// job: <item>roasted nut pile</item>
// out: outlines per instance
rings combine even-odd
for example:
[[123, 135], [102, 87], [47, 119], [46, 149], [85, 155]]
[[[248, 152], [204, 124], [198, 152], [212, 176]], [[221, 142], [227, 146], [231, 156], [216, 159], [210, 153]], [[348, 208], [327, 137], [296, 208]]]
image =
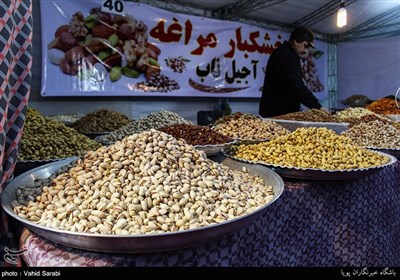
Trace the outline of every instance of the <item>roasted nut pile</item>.
[[198, 151], [192, 146], [165, 133], [153, 129], [139, 134], [129, 136], [113, 145], [89, 152], [69, 171], [58, 176], [47, 186], [43, 186], [43, 192], [25, 206], [20, 204], [13, 209], [21, 217], [44, 226], [76, 232], [128, 235], [171, 232], [202, 227], [219, 223], [250, 213], [269, 202], [273, 197], [272, 186], [266, 186], [260, 176], [253, 176], [243, 171], [232, 171], [227, 167], [207, 159], [203, 151]]
[[105, 109], [101, 109], [90, 113], [84, 116], [79, 119], [73, 124], [73, 128], [78, 131], [82, 133], [101, 132], [108, 132], [113, 131], [125, 125], [129, 124], [132, 120], [124, 114], [117, 112]]
[[62, 123], [55, 121], [43, 116], [37, 111], [31, 108], [27, 109], [27, 116], [25, 121], [21, 143], [19, 150], [18, 160], [41, 160], [63, 158], [74, 156], [81, 156], [87, 151], [96, 149], [102, 145], [77, 132], [73, 129], [66, 126]]
[[167, 126], [159, 129], [159, 130], [171, 135], [178, 139], [181, 138], [185, 140], [188, 144], [193, 145], [209, 145], [222, 144], [230, 142], [233, 142], [233, 139], [220, 133], [216, 131], [211, 130], [210, 128], [198, 125], [184, 124], [174, 124], [176, 125]]
[[391, 125], [382, 122], [378, 120], [374, 120], [366, 123], [360, 123], [356, 125], [341, 134], [352, 139], [357, 145], [365, 147], [383, 148], [396, 149], [400, 149], [400, 131]]
[[160, 111], [151, 113], [145, 117], [141, 118], [137, 121], [135, 120], [128, 124], [115, 131], [110, 133], [109, 135], [105, 135], [97, 138], [100, 143], [114, 143], [119, 140], [121, 140], [127, 136], [135, 133], [139, 133], [152, 128], [157, 129], [166, 126], [181, 123], [191, 124], [191, 122], [183, 118], [176, 113], [165, 110]]
[[218, 132], [235, 139], [250, 139], [254, 140], [261, 139], [273, 139], [279, 136], [289, 134], [289, 130], [286, 129], [274, 122], [268, 120], [264, 120], [256, 116], [249, 114], [238, 114], [236, 113], [230, 117], [225, 118], [224, 121], [217, 121], [213, 129]]
[[[398, 108], [394, 99], [384, 98], [378, 100], [373, 102], [369, 105], [368, 104], [367, 109], [374, 112], [378, 114], [400, 114], [400, 108]], [[397, 102], [400, 103], [400, 101]]]
[[273, 117], [274, 119], [291, 120], [299, 121], [318, 122], [336, 122], [332, 115], [328, 112], [321, 110], [316, 109], [312, 109], [310, 110], [290, 113], [283, 115]]
[[349, 122], [349, 128], [362, 123], [367, 123], [369, 122], [378, 120], [379, 121], [386, 124], [390, 124], [394, 123], [394, 122], [384, 117], [382, 117], [376, 114], [367, 114], [369, 115], [365, 115], [358, 118], [349, 118], [345, 120], [348, 124]]
[[235, 157], [252, 161], [261, 161], [270, 164], [290, 167], [309, 168], [327, 170], [341, 170], [363, 168], [378, 166], [389, 162], [390, 158], [359, 147], [353, 144], [351, 139], [344, 136], [338, 135], [331, 129], [310, 127], [308, 128], [298, 128], [289, 135], [280, 137], [270, 141], [251, 145], [241, 145], [234, 148], [232, 152]]
[[378, 117], [380, 117], [378, 115], [371, 111], [364, 108], [348, 108], [344, 110], [335, 113], [334, 118], [339, 122], [345, 122], [349, 119], [359, 118], [368, 115], [374, 115]]

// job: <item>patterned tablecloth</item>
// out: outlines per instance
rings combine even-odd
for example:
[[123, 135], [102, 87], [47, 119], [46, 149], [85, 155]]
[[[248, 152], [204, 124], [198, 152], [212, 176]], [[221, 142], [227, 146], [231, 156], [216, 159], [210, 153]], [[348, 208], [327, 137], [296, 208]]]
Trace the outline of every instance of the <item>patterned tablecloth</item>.
[[107, 254], [84, 251], [55, 244], [27, 231], [21, 237], [20, 248], [26, 248], [23, 258], [29, 266], [272, 266], [276, 267], [289, 266], [396, 266], [400, 266], [400, 162], [372, 175], [351, 181], [313, 181], [285, 180], [285, 189], [280, 198], [270, 206], [266, 214], [248, 226], [232, 234], [199, 246], [175, 251], [146, 254]]

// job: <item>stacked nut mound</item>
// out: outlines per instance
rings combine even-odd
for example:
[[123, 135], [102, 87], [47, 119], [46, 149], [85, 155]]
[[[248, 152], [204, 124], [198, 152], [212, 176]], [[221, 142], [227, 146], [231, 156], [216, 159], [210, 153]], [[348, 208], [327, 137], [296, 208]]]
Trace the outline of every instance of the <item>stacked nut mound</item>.
[[165, 110], [160, 111], [151, 113], [145, 117], [141, 118], [137, 121], [133, 120], [133, 121], [117, 130], [113, 131], [109, 135], [105, 135], [97, 138], [96, 140], [100, 142], [105, 144], [114, 143], [130, 135], [135, 133], [139, 133], [152, 128], [157, 129], [165, 126], [182, 123], [191, 124], [191, 122], [183, 118], [176, 113]]
[[77, 132], [73, 129], [66, 126], [62, 123], [55, 121], [43, 116], [37, 111], [31, 108], [27, 109], [27, 116], [25, 121], [21, 143], [19, 150], [18, 160], [22, 161], [27, 160], [42, 160], [64, 158], [74, 156], [81, 156], [87, 151], [96, 149], [102, 145]]
[[365, 147], [389, 149], [400, 149], [400, 131], [388, 123], [385, 123], [379, 120], [372, 121], [355, 125], [346, 131], [341, 134], [348, 137], [352, 139], [357, 145]]
[[348, 108], [344, 110], [337, 112], [334, 116], [335, 120], [339, 122], [347, 122], [352, 124], [357, 123], [359, 122], [360, 118], [364, 118], [365, 121], [379, 119], [384, 121], [388, 119], [377, 114], [367, 109], [363, 108]]
[[289, 130], [286, 129], [276, 123], [272, 121], [262, 119], [256, 116], [251, 114], [236, 113], [231, 116], [225, 117], [217, 121], [213, 129], [214, 130], [220, 133], [235, 139], [247, 139], [258, 140], [273, 139], [279, 136], [289, 134]]
[[[367, 109], [374, 112], [378, 114], [400, 114], [400, 108], [397, 106], [396, 101], [395, 99], [387, 98], [382, 98], [378, 100], [373, 102], [369, 105], [368, 104]], [[398, 99], [397, 103], [400, 103]]]
[[226, 143], [233, 142], [233, 139], [220, 133], [216, 131], [211, 130], [210, 128], [198, 125], [186, 124], [176, 124], [168, 126], [158, 129], [161, 131], [171, 135], [178, 139], [183, 138], [189, 145], [211, 145], [222, 144]]
[[82, 117], [75, 122], [72, 126], [77, 131], [82, 133], [103, 132], [108, 132], [113, 131], [120, 128], [125, 125], [129, 124], [132, 120], [124, 114], [117, 112], [105, 109], [101, 109], [90, 113]]
[[367, 168], [384, 164], [390, 161], [388, 157], [360, 147], [352, 143], [352, 140], [344, 136], [336, 134], [332, 129], [310, 127], [308, 128], [299, 128], [287, 136], [282, 136], [271, 141], [250, 145], [240, 145], [233, 150], [233, 156], [251, 161], [260, 161], [268, 164], [289, 167], [309, 168], [327, 170], [344, 170], [362, 168]]
[[171, 232], [198, 228], [223, 222], [252, 212], [269, 202], [273, 196], [272, 187], [266, 185], [259, 176], [254, 176], [242, 171], [234, 171], [225, 166], [207, 159], [204, 153], [193, 148], [182, 139], [178, 140], [167, 134], [153, 129], [129, 136], [113, 145], [90, 152], [67, 172], [59, 175], [47, 186], [43, 186], [43, 192], [25, 206], [20, 204], [13, 209], [19, 216], [44, 226], [76, 232], [128, 235]]
[[333, 116], [328, 112], [323, 110], [316, 109], [312, 109], [310, 110], [290, 113], [283, 115], [273, 117], [274, 119], [291, 120], [299, 121], [318, 122], [335, 122], [335, 120]]

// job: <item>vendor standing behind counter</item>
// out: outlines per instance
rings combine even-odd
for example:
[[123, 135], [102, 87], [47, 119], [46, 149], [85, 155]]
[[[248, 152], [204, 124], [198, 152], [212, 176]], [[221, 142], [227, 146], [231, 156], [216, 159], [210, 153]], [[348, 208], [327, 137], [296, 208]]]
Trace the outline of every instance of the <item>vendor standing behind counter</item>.
[[294, 29], [290, 36], [289, 41], [286, 41], [273, 52], [268, 60], [261, 99], [259, 107], [259, 114], [263, 117], [271, 117], [300, 111], [300, 105], [303, 104], [311, 109], [313, 108], [320, 109], [323, 107], [318, 100], [303, 82], [300, 61], [300, 55], [305, 54], [309, 47], [313, 47], [314, 35], [309, 29], [301, 26]]

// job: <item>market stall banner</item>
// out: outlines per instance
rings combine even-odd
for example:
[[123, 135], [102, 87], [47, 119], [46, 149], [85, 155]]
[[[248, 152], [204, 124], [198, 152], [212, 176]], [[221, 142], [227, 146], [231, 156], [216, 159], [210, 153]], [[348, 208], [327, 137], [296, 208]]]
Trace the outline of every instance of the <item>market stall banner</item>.
[[[108, 12], [102, 4], [114, 1], [57, 1], [41, 0], [42, 36], [42, 96], [141, 96], [236, 97], [255, 98], [260, 97], [265, 73], [264, 71], [270, 54], [289, 37], [288, 33], [265, 29], [236, 22], [173, 13], [144, 4], [117, 1], [123, 3], [123, 10]], [[317, 40], [316, 47], [301, 59], [304, 80], [311, 91], [321, 100], [327, 97], [327, 44]]]

